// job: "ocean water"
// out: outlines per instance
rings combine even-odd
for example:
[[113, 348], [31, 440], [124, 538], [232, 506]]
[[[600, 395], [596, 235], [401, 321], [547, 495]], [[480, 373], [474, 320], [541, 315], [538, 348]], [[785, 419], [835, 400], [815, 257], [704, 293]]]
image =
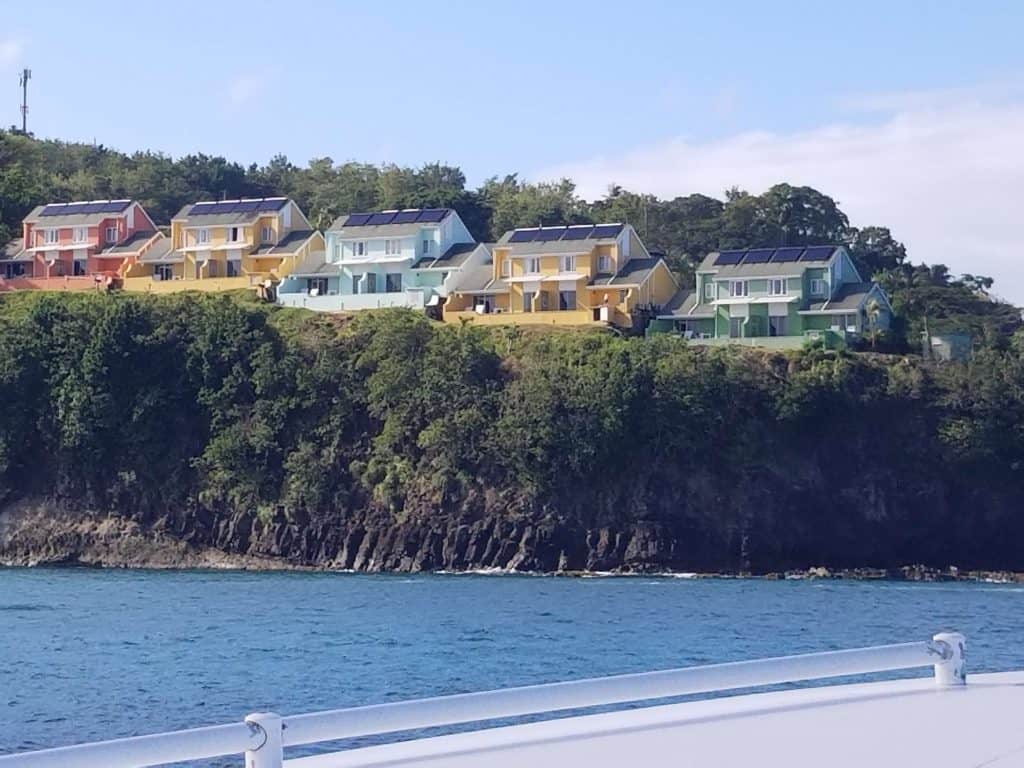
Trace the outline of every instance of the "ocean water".
[[284, 714], [567, 679], [930, 638], [939, 629], [956, 628], [967, 634], [970, 672], [1024, 668], [1024, 586], [988, 584], [925, 584], [818, 581], [700, 580], [665, 577], [577, 578], [466, 575], [380, 576], [342, 574], [0, 569], [0, 753], [235, 721], [256, 710]]

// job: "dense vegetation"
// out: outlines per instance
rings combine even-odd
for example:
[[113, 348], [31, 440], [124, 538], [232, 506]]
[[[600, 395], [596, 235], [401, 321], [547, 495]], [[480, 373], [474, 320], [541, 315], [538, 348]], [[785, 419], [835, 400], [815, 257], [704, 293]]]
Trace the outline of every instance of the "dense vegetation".
[[[350, 321], [254, 304], [238, 296], [16, 295], [0, 298], [0, 508], [24, 498], [50, 498], [163, 527], [198, 544], [352, 567], [465, 567], [480, 565], [550, 568], [774, 569], [815, 566], [891, 566], [915, 562], [1024, 570], [1019, 542], [1024, 531], [1024, 338], [980, 351], [969, 365], [939, 366], [891, 356], [839, 354], [816, 349], [789, 355], [694, 349], [676, 338], [624, 339], [595, 332], [538, 333], [441, 326], [404, 310], [363, 314]], [[493, 546], [458, 545], [459, 535], [486, 522]], [[343, 552], [356, 534], [377, 552], [370, 561]]]
[[[976, 275], [952, 276], [943, 265], [912, 264], [904, 247], [885, 226], [853, 227], [835, 200], [812, 188], [778, 184], [760, 196], [729, 189], [722, 200], [698, 194], [664, 200], [612, 186], [604, 198], [590, 203], [579, 198], [571, 180], [536, 184], [525, 183], [513, 175], [488, 179], [477, 189], [467, 189], [465, 176], [458, 168], [432, 163], [417, 169], [315, 159], [302, 169], [279, 155], [262, 166], [245, 167], [220, 157], [193, 154], [176, 160], [154, 152], [136, 152], [129, 155], [92, 145], [47, 141], [0, 131], [0, 245], [17, 234], [22, 217], [39, 201], [134, 197], [141, 201], [157, 222], [165, 223], [183, 205], [197, 200], [272, 195], [293, 196], [319, 228], [329, 226], [336, 216], [351, 211], [424, 206], [455, 207], [476, 238], [491, 241], [515, 226], [603, 221], [626, 221], [637, 227], [650, 248], [661, 252], [686, 285], [691, 283], [693, 270], [707, 252], [721, 248], [834, 243], [847, 245], [863, 277], [882, 280], [904, 322], [898, 326], [895, 348], [917, 348], [923, 331], [968, 330], [980, 344], [998, 343], [1021, 324], [1015, 308], [991, 299], [992, 279]], [[917, 254], [918, 260], [928, 261], [928, 254]]]

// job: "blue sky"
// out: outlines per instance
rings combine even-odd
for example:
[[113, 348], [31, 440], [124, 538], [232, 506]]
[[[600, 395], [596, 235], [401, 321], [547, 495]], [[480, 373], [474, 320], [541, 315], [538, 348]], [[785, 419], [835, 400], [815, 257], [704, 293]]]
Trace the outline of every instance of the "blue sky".
[[888, 224], [919, 260], [946, 261], [957, 271], [988, 272], [1008, 297], [1024, 303], [1024, 278], [1014, 252], [1019, 211], [1010, 202], [1024, 183], [1024, 50], [1017, 39], [1024, 26], [1024, 2], [632, 2], [454, 2], [446, 3], [208, 2], [141, 3], [137, 15], [126, 17], [121, 3], [50, 2], [28, 3], [0, 0], [0, 81], [10, 84], [0, 96], [0, 124], [18, 120], [17, 69], [32, 67], [30, 128], [40, 136], [97, 141], [122, 150], [148, 148], [176, 155], [202, 150], [249, 164], [282, 152], [300, 164], [316, 156], [414, 165], [435, 160], [460, 165], [474, 185], [488, 176], [516, 172], [531, 180], [570, 174], [587, 197], [599, 196], [610, 182], [665, 196], [699, 191], [715, 195], [734, 183], [757, 192], [778, 180], [810, 184], [837, 198], [856, 224]]

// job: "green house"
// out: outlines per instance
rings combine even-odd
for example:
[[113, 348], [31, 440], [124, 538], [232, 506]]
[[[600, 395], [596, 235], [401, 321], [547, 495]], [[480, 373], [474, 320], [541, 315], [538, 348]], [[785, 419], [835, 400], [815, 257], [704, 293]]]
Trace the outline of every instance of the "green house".
[[660, 330], [674, 330], [699, 343], [746, 343], [750, 345], [786, 347], [798, 346], [810, 339], [822, 338], [828, 344], [845, 342], [854, 337], [888, 329], [892, 318], [892, 308], [883, 290], [876, 284], [862, 279], [845, 248], [838, 246], [812, 246], [720, 251], [708, 254], [696, 272], [696, 288], [679, 292], [658, 314], [656, 327]]

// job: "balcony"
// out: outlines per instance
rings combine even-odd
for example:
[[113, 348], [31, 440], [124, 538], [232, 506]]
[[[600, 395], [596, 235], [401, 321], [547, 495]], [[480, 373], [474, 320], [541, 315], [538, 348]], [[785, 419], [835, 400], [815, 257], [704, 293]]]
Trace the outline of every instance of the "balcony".
[[426, 292], [422, 289], [406, 289], [405, 291], [390, 293], [342, 294], [314, 295], [305, 291], [292, 293], [278, 292], [278, 305], [303, 308], [319, 311], [354, 311], [400, 307], [418, 309], [425, 306]]

